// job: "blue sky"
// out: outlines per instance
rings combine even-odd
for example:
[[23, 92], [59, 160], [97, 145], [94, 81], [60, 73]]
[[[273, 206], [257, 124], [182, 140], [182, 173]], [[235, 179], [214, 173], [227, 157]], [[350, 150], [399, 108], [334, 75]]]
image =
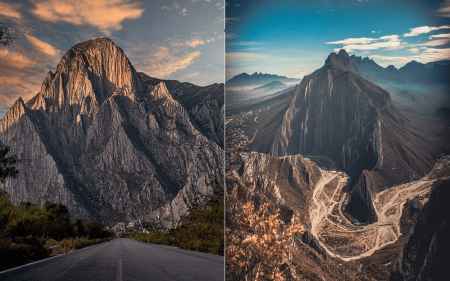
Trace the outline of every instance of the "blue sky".
[[4, 115], [17, 98], [21, 97], [26, 101], [38, 92], [47, 72], [55, 69], [60, 59], [69, 48], [80, 42], [101, 37], [108, 37], [123, 49], [137, 71], [142, 71], [153, 77], [171, 79], [190, 82], [197, 85], [206, 85], [223, 82], [224, 72], [224, 2], [219, 0], [179, 0], [175, 1], [159, 0], [146, 1], [126, 0], [81, 0], [77, 1], [63, 0], [32, 0], [12, 1], [0, 0], [0, 21], [9, 21], [20, 37], [14, 44], [0, 51], [0, 119]]
[[325, 1], [263, 1], [248, 0], [244, 1], [226, 1], [226, 80], [242, 72], [252, 73], [259, 72], [281, 75], [297, 78], [301, 78], [323, 65], [325, 60], [331, 52], [336, 52], [343, 47], [351, 55], [370, 57], [384, 67], [392, 64], [399, 68], [413, 59], [424, 63], [431, 61], [450, 59], [450, 0], [428, 1], [405, 0], [401, 1], [375, 0]]

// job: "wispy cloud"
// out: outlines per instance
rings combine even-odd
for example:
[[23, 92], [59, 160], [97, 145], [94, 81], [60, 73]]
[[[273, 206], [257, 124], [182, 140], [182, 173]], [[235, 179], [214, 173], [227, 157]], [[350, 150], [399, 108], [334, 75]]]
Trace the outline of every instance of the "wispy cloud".
[[76, 25], [90, 25], [96, 27], [107, 35], [114, 31], [122, 29], [121, 23], [127, 19], [137, 19], [143, 14], [144, 9], [140, 8], [140, 3], [127, 0], [95, 0], [97, 1], [87, 0], [72, 1], [66, 0], [47, 0], [41, 1], [33, 0], [34, 8], [31, 9], [31, 13], [35, 16], [43, 20], [55, 23], [62, 22], [67, 22]]
[[229, 24], [234, 23], [238, 21], [240, 21], [241, 17], [229, 17], [225, 18], [225, 23]]
[[440, 46], [448, 44], [450, 42], [450, 38], [444, 38], [446, 39], [442, 39], [432, 40], [424, 43], [418, 44], [414, 44], [411, 46]]
[[249, 61], [255, 61], [268, 58], [265, 55], [256, 53], [248, 52], [227, 52], [225, 56], [226, 60], [226, 66], [232, 66], [237, 63], [241, 63]]
[[238, 37], [237, 36], [237, 34], [235, 33], [226, 33], [225, 35], [225, 39], [230, 39]]
[[21, 6], [21, 4], [11, 4], [5, 3], [0, 1], [0, 14], [11, 18], [21, 19], [21, 15], [18, 11], [18, 7], [19, 9]]
[[59, 51], [56, 49], [51, 45], [47, 43], [42, 41], [35, 37], [30, 35], [25, 35], [28, 41], [39, 50], [49, 55], [54, 56], [59, 54]]
[[398, 35], [390, 35], [388, 36], [384, 36], [377, 38], [368, 38], [364, 37], [358, 38], [349, 38], [342, 40], [330, 42], [326, 42], [326, 44], [341, 45], [343, 47], [335, 48], [334, 51], [338, 51], [341, 49], [345, 49], [348, 53], [357, 50], [374, 50], [383, 48], [387, 48], [392, 49], [401, 47], [401, 41]]
[[438, 34], [436, 35], [432, 35], [428, 38], [430, 39], [437, 38], [450, 38], [450, 34]]
[[345, 45], [350, 44], [365, 44], [369, 43], [380, 40], [376, 38], [370, 38], [362, 37], [360, 38], [349, 38], [342, 40], [330, 42], [326, 42], [326, 44], [341, 44]]
[[441, 25], [443, 26], [436, 27], [424, 26], [413, 28], [411, 28], [409, 33], [406, 33], [402, 35], [405, 37], [417, 36], [419, 35], [428, 33], [432, 31], [444, 29], [450, 29], [450, 25]]
[[184, 76], [186, 78], [187, 78], [195, 76], [199, 74], [199, 72], [194, 72], [196, 73], [192, 73]]
[[168, 7], [170, 6], [164, 6], [160, 9], [170, 10], [169, 11], [173, 9], [179, 9], [180, 7], [180, 6], [176, 1], [172, 6]]
[[183, 8], [181, 12], [178, 14], [185, 16], [189, 14], [186, 12], [188, 12], [187, 8]]
[[437, 11], [440, 16], [445, 17], [450, 17], [450, 0], [446, 0], [442, 5], [442, 7]]
[[154, 45], [148, 46], [144, 45], [135, 49], [135, 55], [129, 56], [136, 68], [148, 74], [149, 76], [159, 78], [168, 78], [172, 74], [183, 69], [187, 69], [190, 65], [194, 63], [194, 59], [200, 56], [202, 52], [198, 51], [188, 52], [174, 48], [170, 48], [166, 46], [158, 46]]
[[404, 64], [409, 62], [415, 60], [419, 62], [424, 63], [432, 62], [440, 60], [450, 60], [450, 48], [436, 48], [423, 47], [419, 48], [415, 48], [409, 49], [415, 55], [407, 56], [394, 56], [374, 55], [370, 56], [371, 58], [387, 62], [381, 62], [380, 65], [385, 66], [392, 64]]

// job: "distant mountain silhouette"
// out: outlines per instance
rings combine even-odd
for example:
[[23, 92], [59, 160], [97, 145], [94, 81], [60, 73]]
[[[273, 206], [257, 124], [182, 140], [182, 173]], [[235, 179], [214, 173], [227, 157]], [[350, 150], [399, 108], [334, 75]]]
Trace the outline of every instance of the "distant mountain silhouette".
[[264, 85], [274, 81], [278, 81], [286, 84], [290, 84], [299, 83], [302, 79], [291, 78], [270, 74], [264, 74], [255, 72], [251, 75], [244, 73], [235, 76], [226, 82], [226, 87], [242, 87], [251, 86]]

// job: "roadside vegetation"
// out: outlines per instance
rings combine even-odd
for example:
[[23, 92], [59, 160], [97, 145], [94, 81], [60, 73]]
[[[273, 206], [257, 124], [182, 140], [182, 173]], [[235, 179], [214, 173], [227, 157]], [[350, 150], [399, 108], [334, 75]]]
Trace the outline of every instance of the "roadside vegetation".
[[[67, 207], [61, 204], [55, 204], [47, 202], [44, 207], [40, 208], [29, 202], [23, 202], [18, 205], [12, 204], [6, 191], [0, 189], [0, 270], [56, 255], [65, 253], [88, 246], [111, 240], [113, 237], [113, 233], [98, 223], [94, 222], [83, 223], [81, 220], [71, 221]], [[50, 247], [60, 245], [59, 249], [50, 250]]]
[[126, 236], [142, 242], [164, 245], [173, 246], [183, 249], [208, 253], [224, 256], [224, 189], [216, 191], [213, 198], [207, 202], [205, 206], [195, 209], [191, 215], [184, 217], [181, 221], [181, 225], [166, 232], [152, 231], [148, 233], [134, 233]]
[[[64, 253], [113, 239], [113, 233], [96, 222], [91, 222], [85, 223], [80, 220], [71, 221], [68, 208], [65, 205], [46, 202], [42, 208], [30, 202], [22, 202], [15, 206], [10, 200], [9, 196], [5, 188], [0, 188], [0, 270], [2, 270], [29, 262], [49, 257], [53, 255]], [[3, 184], [6, 178], [13, 178], [17, 176], [19, 172], [16, 167], [19, 160], [17, 155], [8, 156], [9, 151], [9, 147], [0, 142], [0, 182]], [[58, 248], [53, 250], [50, 248]]]

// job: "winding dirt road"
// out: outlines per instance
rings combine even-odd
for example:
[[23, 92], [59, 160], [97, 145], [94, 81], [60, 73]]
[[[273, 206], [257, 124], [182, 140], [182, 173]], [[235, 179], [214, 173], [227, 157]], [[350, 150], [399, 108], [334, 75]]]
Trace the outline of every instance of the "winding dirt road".
[[401, 234], [400, 229], [400, 220], [402, 213], [403, 206], [407, 200], [419, 195], [424, 195], [430, 191], [432, 184], [437, 179], [429, 179], [425, 177], [417, 181], [393, 187], [378, 194], [374, 201], [374, 206], [379, 220], [373, 224], [357, 226], [350, 222], [342, 213], [342, 206], [346, 199], [347, 194], [343, 192], [350, 180], [349, 176], [345, 173], [340, 171], [336, 171], [334, 163], [329, 158], [319, 157], [322, 163], [324, 159], [329, 162], [329, 169], [321, 168], [322, 178], [316, 186], [313, 193], [310, 215], [312, 226], [311, 231], [313, 235], [330, 256], [339, 258], [345, 261], [353, 260], [372, 255], [376, 251], [381, 248], [396, 241]]

